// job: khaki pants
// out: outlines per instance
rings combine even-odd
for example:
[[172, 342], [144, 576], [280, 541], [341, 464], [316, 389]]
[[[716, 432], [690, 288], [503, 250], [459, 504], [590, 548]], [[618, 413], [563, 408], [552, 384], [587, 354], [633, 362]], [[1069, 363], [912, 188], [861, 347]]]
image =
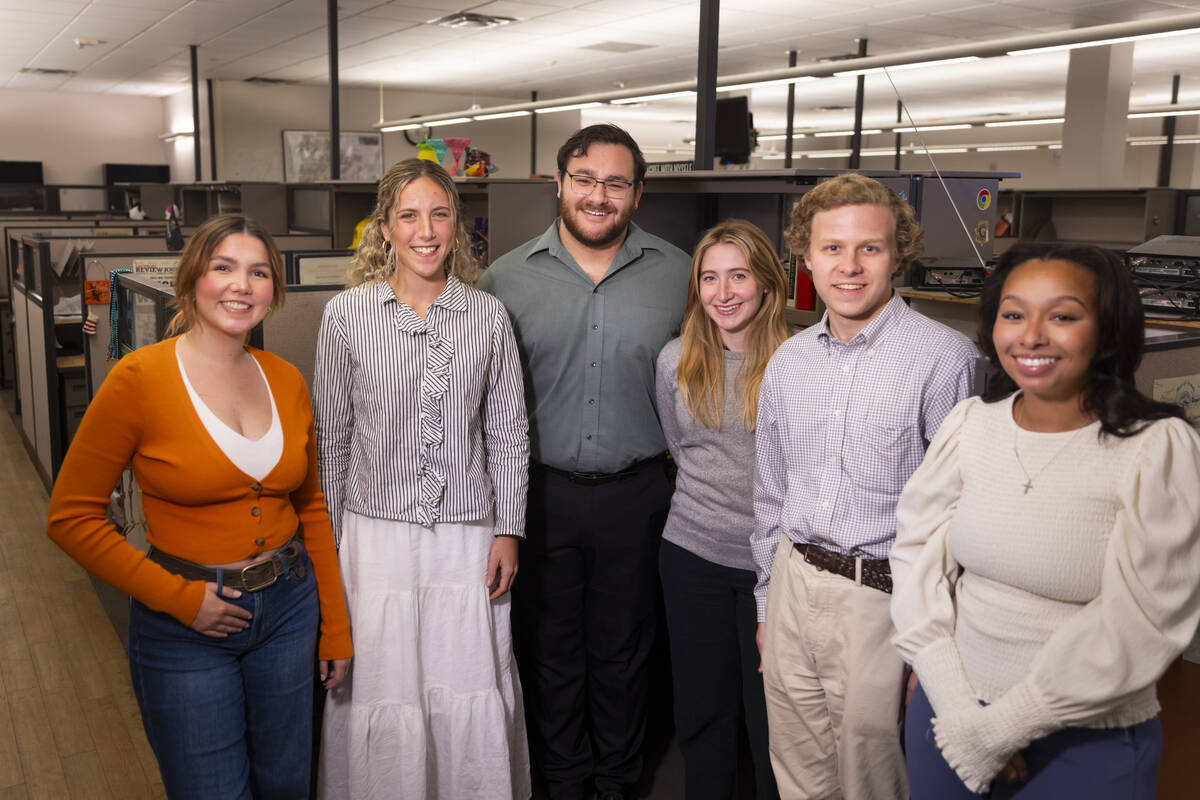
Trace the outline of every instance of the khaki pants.
[[845, 798], [849, 800], [900, 800], [909, 796], [899, 726], [905, 670], [903, 661], [890, 643], [893, 630], [889, 610], [891, 595], [809, 565], [785, 535], [775, 558], [768, 595], [763, 661], [771, 759], [781, 798]]

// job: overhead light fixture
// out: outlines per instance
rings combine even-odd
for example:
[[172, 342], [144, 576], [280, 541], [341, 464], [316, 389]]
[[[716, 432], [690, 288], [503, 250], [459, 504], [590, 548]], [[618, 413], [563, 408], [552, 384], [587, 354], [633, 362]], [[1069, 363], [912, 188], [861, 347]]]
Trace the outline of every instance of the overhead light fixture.
[[514, 111], [498, 113], [474, 115], [473, 119], [479, 121], [521, 117], [526, 116], [530, 116], [532, 112], [527, 110]]
[[840, 158], [850, 156], [850, 151], [810, 151], [798, 154], [808, 158]]
[[877, 67], [843, 71], [834, 73], [834, 77], [845, 77], [893, 72], [954, 64], [981, 60], [978, 56], [967, 56], [963, 57], [900, 64], [884, 67]]
[[1146, 118], [1169, 117], [1195, 115], [1200, 115], [1200, 109], [1189, 109], [1191, 110], [1165, 111], [1131, 113], [1126, 116], [1130, 119]]
[[971, 128], [972, 124], [963, 123], [961, 124], [950, 124], [907, 127], [896, 127], [890, 130], [895, 133], [902, 133], [923, 132], [967, 129]]
[[984, 123], [984, 127], [1007, 127], [1058, 124], [1064, 123], [1065, 119], [1061, 117], [1057, 118], [1053, 118], [1020, 120], [1011, 120], [991, 122]]
[[[787, 136], [786, 134], [774, 134], [760, 135], [757, 137], [759, 141], [779, 141], [786, 140]], [[800, 139], [807, 138], [807, 134], [803, 133], [794, 133], [792, 137], [794, 139]]]
[[392, 125], [379, 128], [381, 132], [395, 132], [419, 129], [426, 126], [422, 123], [407, 123], [409, 124]]
[[179, 131], [177, 132], [163, 133], [158, 136], [159, 139], [165, 142], [172, 142], [184, 138], [189, 138], [194, 137], [194, 131]]
[[430, 20], [426, 23], [454, 29], [467, 28], [487, 29], [504, 25], [517, 21], [515, 18], [460, 11], [437, 19]]
[[1017, 151], [1029, 151], [1038, 149], [1038, 145], [998, 145], [996, 146], [981, 146], [974, 148], [978, 152], [994, 152]]
[[[815, 137], [825, 137], [848, 136], [855, 134], [853, 130], [840, 130], [838, 131], [828, 131], [816, 132], [812, 134]], [[882, 129], [863, 129], [860, 134], [867, 135], [878, 134], [882, 133]]]
[[600, 102], [586, 102], [541, 108], [534, 109], [535, 113], [540, 114], [554, 113], [564, 111], [574, 110], [586, 108], [595, 107], [602, 105]]
[[472, 117], [458, 117], [454, 118], [426, 121], [423, 126], [429, 127], [442, 126], [446, 125], [467, 123], [472, 121]]
[[1052, 150], [1062, 150], [1062, 143], [1056, 144], [1051, 144], [1047, 146], [1047, 149]]
[[614, 105], [620, 105], [633, 104], [675, 98], [690, 96], [695, 96], [695, 91], [679, 91], [635, 97], [615, 99], [609, 102]]
[[816, 80], [814, 76], [802, 76], [796, 77], [751, 82], [727, 85], [720, 85], [716, 87], [715, 92], [724, 92], [780, 85], [794, 84]]
[[955, 147], [935, 148], [913, 147], [909, 149], [914, 153], [944, 154], [963, 153], [968, 152], [968, 148], [964, 147], [961, 148]]
[[1051, 46], [1007, 51], [1007, 55], [1016, 56], [1070, 50], [1088, 47], [1102, 46], [1122, 43], [1189, 35], [1200, 34], [1200, 28], [1190, 28], [1192, 29], [1179, 30], [1119, 37]]
[[1130, 140], [1127, 143], [1132, 146], [1158, 146], [1165, 145], [1168, 140], [1164, 137], [1152, 137], [1144, 139]]
[[761, 160], [778, 160], [786, 158], [786, 153], [770, 152], [757, 154]]

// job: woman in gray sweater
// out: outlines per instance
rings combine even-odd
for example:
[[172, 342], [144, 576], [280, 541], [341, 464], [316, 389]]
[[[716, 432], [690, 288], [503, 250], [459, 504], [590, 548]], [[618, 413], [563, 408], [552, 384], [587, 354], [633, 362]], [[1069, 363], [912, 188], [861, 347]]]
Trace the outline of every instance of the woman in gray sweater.
[[657, 406], [668, 445], [679, 471], [659, 557], [672, 657], [676, 731], [685, 764], [685, 789], [687, 800], [732, 799], [736, 790], [739, 729], [743, 713], [753, 758], [757, 799], [778, 798], [768, 753], [765, 705], [756, 642], [755, 569], [750, 547], [753, 519], [754, 432], [759, 388], [768, 360], [789, 334], [783, 312], [788, 290], [780, 261], [762, 230], [745, 220], [726, 220], [704, 233], [695, 251], [681, 336], [665, 345], [657, 361]]

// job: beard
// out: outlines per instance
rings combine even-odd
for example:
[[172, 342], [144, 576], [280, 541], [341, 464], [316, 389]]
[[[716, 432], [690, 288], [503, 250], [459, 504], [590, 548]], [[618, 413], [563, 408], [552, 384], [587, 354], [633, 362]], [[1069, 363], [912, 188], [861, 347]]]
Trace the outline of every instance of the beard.
[[[631, 205], [623, 209], [619, 208], [608, 202], [601, 204], [583, 204], [576, 206], [570, 206], [566, 198], [560, 198], [560, 216], [569, 233], [580, 243], [593, 248], [604, 248], [623, 238], [626, 234], [635, 208]], [[579, 223], [579, 217], [583, 215], [585, 208], [614, 213], [606, 228], [599, 231], [587, 231]]]

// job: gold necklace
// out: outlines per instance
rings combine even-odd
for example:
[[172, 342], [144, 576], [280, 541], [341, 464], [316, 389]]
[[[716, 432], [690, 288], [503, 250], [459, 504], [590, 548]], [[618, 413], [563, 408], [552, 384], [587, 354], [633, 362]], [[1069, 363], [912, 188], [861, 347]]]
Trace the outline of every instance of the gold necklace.
[[1086, 425], [1076, 430], [1042, 466], [1031, 476], [1021, 460], [1018, 448], [1018, 436], [1021, 429], [1020, 421], [1024, 408], [1024, 402], [1017, 411], [1014, 428], [1013, 449], [1014, 455], [1019, 466], [1026, 479], [1023, 494], [1027, 495], [1033, 487], [1033, 481], [1077, 438], [1078, 434], [1090, 426]]

